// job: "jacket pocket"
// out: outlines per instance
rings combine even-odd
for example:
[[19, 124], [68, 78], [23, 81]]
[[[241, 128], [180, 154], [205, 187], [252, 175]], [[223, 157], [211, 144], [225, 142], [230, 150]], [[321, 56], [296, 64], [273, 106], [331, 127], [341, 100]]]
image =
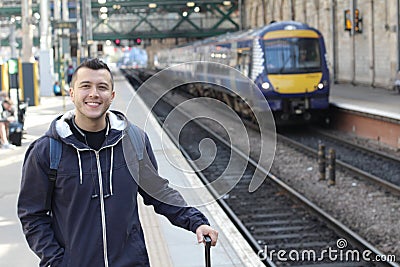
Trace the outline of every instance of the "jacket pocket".
[[90, 198], [94, 195], [99, 194], [96, 189], [97, 183], [97, 174], [91, 173], [82, 173], [83, 180], [81, 181], [79, 173], [74, 174], [61, 174], [57, 176], [56, 184], [55, 189], [55, 193], [54, 197], [58, 198], [57, 201], [63, 205], [67, 206], [74, 202], [78, 194], [81, 196], [86, 196]]
[[51, 265], [51, 267], [68, 267], [69, 265], [69, 254], [67, 250], [65, 250], [64, 253], [61, 263], [56, 265]]
[[135, 257], [131, 257], [137, 259], [137, 263], [140, 263], [145, 264], [148, 262], [148, 258], [147, 251], [145, 245], [144, 236], [142, 231], [138, 229], [139, 228], [135, 226], [130, 233], [128, 241], [128, 247], [131, 253], [135, 255]]
[[126, 239], [119, 253], [114, 258], [110, 265], [110, 266], [127, 267], [133, 267], [131, 266], [140, 267], [149, 267], [149, 260], [146, 249], [145, 244], [143, 233], [140, 229], [140, 226], [136, 225], [131, 230], [126, 232]]

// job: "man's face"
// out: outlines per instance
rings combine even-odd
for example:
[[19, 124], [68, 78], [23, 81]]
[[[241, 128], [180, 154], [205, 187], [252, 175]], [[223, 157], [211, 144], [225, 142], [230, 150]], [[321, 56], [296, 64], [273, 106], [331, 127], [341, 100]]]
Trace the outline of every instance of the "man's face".
[[9, 103], [5, 102], [3, 104], [4, 109], [7, 110], [11, 110], [11, 105]]
[[87, 68], [80, 68], [76, 74], [75, 81], [70, 89], [70, 96], [76, 108], [76, 121], [81, 128], [84, 125], [79, 125], [79, 122], [82, 123], [91, 121], [93, 123], [100, 122], [101, 124], [105, 122], [105, 114], [114, 99], [115, 93], [112, 88], [112, 82], [110, 73], [105, 69], [94, 70]]

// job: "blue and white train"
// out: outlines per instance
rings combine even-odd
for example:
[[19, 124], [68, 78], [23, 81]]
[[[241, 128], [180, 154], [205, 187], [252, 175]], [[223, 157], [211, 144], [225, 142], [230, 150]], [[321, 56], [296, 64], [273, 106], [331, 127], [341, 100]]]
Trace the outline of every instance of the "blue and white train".
[[200, 95], [212, 95], [221, 96], [220, 92], [225, 90], [223, 99], [231, 103], [236, 102], [231, 106], [241, 113], [246, 113], [243, 101], [236, 97], [239, 92], [229, 93], [231, 80], [227, 73], [219, 70], [219, 65], [232, 67], [253, 81], [267, 101], [277, 124], [296, 121], [305, 122], [325, 118], [329, 105], [330, 79], [325, 45], [323, 36], [318, 30], [303, 23], [292, 21], [272, 23], [261, 28], [232, 33], [206, 39], [182, 46], [158, 52], [157, 57], [156, 67], [162, 69], [188, 62], [213, 62], [218, 64], [206, 67], [198, 63], [194, 69], [182, 70], [194, 80], [199, 80], [223, 85], [216, 91], [210, 87], [198, 86], [190, 87], [191, 92]]

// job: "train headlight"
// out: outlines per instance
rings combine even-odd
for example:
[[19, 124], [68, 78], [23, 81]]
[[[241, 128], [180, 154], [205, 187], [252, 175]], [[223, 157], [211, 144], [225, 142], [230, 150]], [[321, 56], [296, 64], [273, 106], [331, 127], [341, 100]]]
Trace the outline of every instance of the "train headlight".
[[319, 83], [317, 87], [319, 87], [317, 88], [322, 90], [324, 88], [324, 84], [323, 83]]
[[270, 89], [270, 84], [267, 82], [263, 82], [265, 83], [261, 83], [263, 84], [261, 85], [263, 89], [267, 90]]

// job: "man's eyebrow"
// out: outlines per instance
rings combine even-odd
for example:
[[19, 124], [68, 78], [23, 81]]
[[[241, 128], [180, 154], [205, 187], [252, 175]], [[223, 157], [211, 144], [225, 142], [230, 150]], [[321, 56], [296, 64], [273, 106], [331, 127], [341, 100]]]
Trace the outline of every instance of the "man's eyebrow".
[[90, 81], [80, 81], [79, 84], [84, 84], [89, 83], [90, 85]]
[[105, 85], [109, 86], [109, 83], [105, 82], [101, 82], [97, 84], [101, 85]]
[[[82, 84], [91, 84], [94, 82], [88, 81], [82, 81], [78, 83], [81, 85]], [[96, 84], [101, 85], [105, 85], [109, 86], [109, 83], [105, 82], [100, 82]]]

